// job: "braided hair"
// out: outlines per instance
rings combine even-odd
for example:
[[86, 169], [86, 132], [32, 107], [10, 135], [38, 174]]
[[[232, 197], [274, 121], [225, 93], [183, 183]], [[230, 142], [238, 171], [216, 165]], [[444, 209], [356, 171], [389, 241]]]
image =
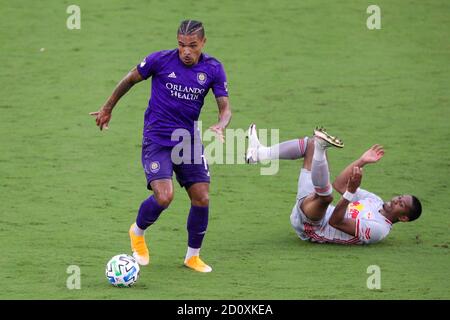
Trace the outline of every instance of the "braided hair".
[[182, 21], [178, 29], [177, 35], [189, 35], [198, 34], [198, 35], [200, 39], [204, 38], [204, 34], [205, 34], [204, 28], [202, 22], [194, 20], [186, 20]]

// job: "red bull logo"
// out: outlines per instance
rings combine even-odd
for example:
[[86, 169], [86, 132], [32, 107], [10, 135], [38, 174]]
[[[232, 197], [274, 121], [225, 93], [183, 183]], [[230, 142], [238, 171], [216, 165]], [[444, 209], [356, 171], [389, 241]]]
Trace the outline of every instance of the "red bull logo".
[[356, 219], [361, 211], [364, 209], [364, 205], [357, 201], [356, 202], [350, 203], [348, 207], [348, 211], [352, 219]]

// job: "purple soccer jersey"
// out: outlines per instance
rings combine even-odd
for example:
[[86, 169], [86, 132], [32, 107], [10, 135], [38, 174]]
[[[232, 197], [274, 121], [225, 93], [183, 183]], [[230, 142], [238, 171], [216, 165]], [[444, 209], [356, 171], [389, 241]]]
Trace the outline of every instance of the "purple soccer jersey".
[[137, 70], [145, 80], [152, 76], [151, 94], [145, 114], [143, 136], [163, 146], [174, 146], [180, 141], [172, 141], [171, 137], [174, 130], [179, 129], [186, 129], [193, 138], [194, 131], [194, 122], [198, 120], [205, 97], [211, 88], [216, 98], [228, 95], [226, 75], [222, 65], [217, 59], [202, 53], [197, 64], [187, 67], [179, 58], [178, 49], [155, 52], [149, 55], [137, 66]]

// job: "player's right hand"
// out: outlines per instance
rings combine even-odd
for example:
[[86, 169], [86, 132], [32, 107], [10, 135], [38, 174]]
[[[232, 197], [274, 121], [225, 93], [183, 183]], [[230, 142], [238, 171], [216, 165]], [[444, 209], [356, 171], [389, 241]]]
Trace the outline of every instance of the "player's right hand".
[[356, 167], [353, 167], [352, 173], [348, 181], [347, 186], [347, 190], [352, 193], [355, 193], [361, 184], [362, 177], [362, 173], [363, 169], [358, 166], [354, 166]]
[[89, 114], [92, 116], [96, 117], [96, 123], [98, 127], [99, 125], [100, 130], [103, 130], [103, 128], [108, 129], [109, 129], [108, 125], [111, 118], [111, 112], [106, 110], [103, 108], [102, 107], [99, 111], [95, 112], [90, 112]]

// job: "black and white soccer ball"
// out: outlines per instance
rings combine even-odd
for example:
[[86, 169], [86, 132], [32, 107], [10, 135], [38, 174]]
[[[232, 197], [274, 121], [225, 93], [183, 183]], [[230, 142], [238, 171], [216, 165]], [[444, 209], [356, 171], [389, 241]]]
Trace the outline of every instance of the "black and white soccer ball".
[[126, 254], [120, 254], [111, 258], [107, 264], [105, 273], [108, 280], [113, 286], [120, 287], [129, 287], [136, 283], [139, 278], [140, 273], [140, 269], [139, 265], [135, 259], [131, 256]]

